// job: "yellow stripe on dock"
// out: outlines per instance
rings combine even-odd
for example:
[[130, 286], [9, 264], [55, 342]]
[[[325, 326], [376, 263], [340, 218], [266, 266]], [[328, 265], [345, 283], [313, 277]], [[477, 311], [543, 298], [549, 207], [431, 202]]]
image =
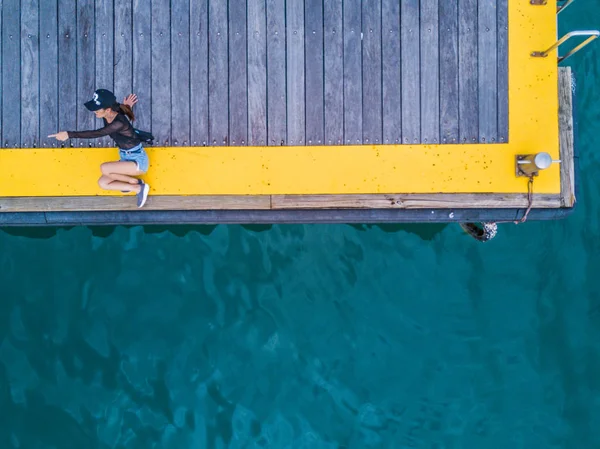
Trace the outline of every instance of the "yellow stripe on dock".
[[[527, 179], [515, 177], [515, 155], [547, 151], [557, 160], [559, 155], [558, 110], [558, 71], [555, 51], [546, 58], [531, 58], [530, 51], [547, 49], [556, 39], [556, 5], [553, 0], [544, 6], [531, 6], [528, 0], [510, 0], [509, 10], [509, 143], [485, 145], [417, 145], [275, 147], [190, 147], [148, 148], [152, 168], [146, 178], [154, 195], [243, 194], [253, 195], [272, 194], [442, 193], [522, 193], [527, 191]], [[100, 163], [118, 158], [117, 150], [104, 148], [76, 148], [54, 149], [0, 149], [0, 196], [74, 196], [107, 195], [96, 184]], [[535, 182], [535, 193], [560, 193], [560, 168], [556, 165], [542, 172]]]
[[[155, 195], [218, 194], [276, 194], [421, 193], [448, 192], [464, 193], [505, 192], [510, 193], [526, 191], [526, 180], [514, 178], [514, 158], [507, 145], [471, 146], [399, 146], [289, 147], [153, 148], [148, 151], [152, 162], [147, 180]], [[0, 178], [1, 196], [70, 196], [102, 194], [94, 182], [100, 175], [98, 167], [103, 161], [114, 159], [117, 155], [117, 150], [92, 149], [65, 149], [5, 150], [0, 152]], [[535, 181], [535, 193], [559, 193], [559, 167], [552, 167]]]

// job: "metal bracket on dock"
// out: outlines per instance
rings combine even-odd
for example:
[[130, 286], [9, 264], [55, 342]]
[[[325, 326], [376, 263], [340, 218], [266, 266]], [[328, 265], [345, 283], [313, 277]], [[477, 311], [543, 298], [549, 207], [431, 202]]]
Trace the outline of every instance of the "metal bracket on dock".
[[548, 49], [544, 51], [533, 51], [531, 54], [532, 57], [547, 57], [551, 51], [555, 49], [568, 40], [572, 37], [577, 36], [590, 36], [586, 40], [574, 48], [562, 57], [558, 57], [558, 64], [577, 52], [594, 40], [600, 36], [600, 31], [596, 30], [582, 30], [580, 31], [574, 31], [570, 32], [565, 35]]
[[533, 5], [538, 6], [542, 6], [547, 4], [547, 0], [530, 0], [530, 4]]
[[[568, 0], [564, 1], [564, 0], [561, 2], [564, 4], [560, 5], [557, 4], [557, 14], [559, 14], [560, 13], [574, 2], [574, 0]], [[561, 1], [559, 0], [560, 1], [556, 3], [558, 3]]]
[[547, 169], [554, 163], [560, 163], [562, 160], [553, 160], [549, 153], [543, 152], [535, 154], [524, 154], [515, 156], [515, 169], [517, 177], [527, 177], [538, 176], [540, 170]]

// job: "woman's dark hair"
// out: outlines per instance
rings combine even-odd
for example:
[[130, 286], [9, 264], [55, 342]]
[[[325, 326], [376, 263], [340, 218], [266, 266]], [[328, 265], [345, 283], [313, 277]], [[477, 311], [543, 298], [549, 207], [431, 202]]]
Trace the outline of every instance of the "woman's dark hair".
[[113, 111], [122, 113], [128, 117], [130, 121], [134, 121], [135, 117], [133, 112], [130, 106], [125, 105], [117, 103], [115, 103], [111, 108]]

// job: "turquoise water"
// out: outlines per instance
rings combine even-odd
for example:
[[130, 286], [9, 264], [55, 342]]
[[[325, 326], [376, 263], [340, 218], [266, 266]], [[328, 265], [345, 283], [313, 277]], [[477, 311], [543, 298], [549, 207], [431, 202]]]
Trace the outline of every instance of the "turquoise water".
[[[368, 448], [600, 448], [600, 168], [600, 44], [569, 60], [578, 76], [580, 187], [577, 212], [567, 220], [501, 226], [498, 238], [481, 245], [463, 234], [457, 225], [365, 226], [226, 226], [165, 229], [132, 227], [0, 231], [0, 448]], [[560, 17], [563, 30], [599, 27], [600, 1], [580, 0]]]

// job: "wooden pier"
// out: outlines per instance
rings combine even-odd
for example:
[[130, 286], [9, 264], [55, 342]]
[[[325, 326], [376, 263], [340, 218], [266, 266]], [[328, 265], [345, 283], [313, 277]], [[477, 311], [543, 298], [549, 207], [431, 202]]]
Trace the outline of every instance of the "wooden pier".
[[[89, 223], [339, 221], [510, 221], [527, 207], [527, 182], [514, 176], [514, 155], [545, 151], [563, 162], [546, 170], [535, 179], [533, 219], [563, 217], [574, 205], [573, 113], [570, 69], [558, 69], [555, 58], [531, 58], [530, 51], [544, 49], [556, 40], [556, 2], [535, 6], [526, 0], [460, 0], [214, 0], [2, 0], [1, 10], [0, 224]], [[46, 136], [60, 130], [84, 130], [102, 126], [83, 106], [96, 88], [109, 88], [120, 98], [133, 91], [139, 96], [135, 126], [155, 134], [155, 146], [148, 148], [152, 165], [146, 178], [153, 188], [145, 211], [135, 211], [133, 198], [104, 193], [96, 185], [100, 163], [118, 157], [110, 139], [68, 141], [66, 148]]]

